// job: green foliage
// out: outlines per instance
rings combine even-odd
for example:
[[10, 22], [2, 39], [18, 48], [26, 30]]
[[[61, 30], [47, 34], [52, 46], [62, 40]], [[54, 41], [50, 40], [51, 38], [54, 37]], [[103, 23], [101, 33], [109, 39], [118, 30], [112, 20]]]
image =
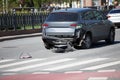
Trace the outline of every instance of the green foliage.
[[[49, 4], [53, 2], [58, 2], [56, 3], [65, 2], [70, 2], [74, 0], [32, 0], [33, 2], [34, 3], [34, 7], [37, 8], [41, 7], [42, 4]], [[8, 9], [10, 12], [10, 9], [17, 7], [19, 7], [19, 3], [20, 5], [19, 0], [4, 0], [4, 1], [8, 1]], [[0, 0], [0, 5], [1, 9], [0, 7], [0, 13], [2, 11], [3, 7], [2, 3], [3, 3], [3, 0]], [[31, 0], [25, 0], [24, 1], [26, 5], [26, 2], [30, 2]], [[120, 4], [120, 0], [117, 0], [119, 2]], [[75, 0], [78, 1], [80, 0]], [[114, 0], [112, 0], [114, 1], [116, 0]], [[24, 7], [26, 7], [25, 5]]]

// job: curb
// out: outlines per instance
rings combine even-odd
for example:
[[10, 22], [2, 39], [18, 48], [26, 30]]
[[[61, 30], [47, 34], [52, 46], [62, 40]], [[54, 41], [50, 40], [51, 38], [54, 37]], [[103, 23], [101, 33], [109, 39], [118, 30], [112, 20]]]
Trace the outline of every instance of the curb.
[[22, 35], [8, 36], [0, 37], [0, 43], [1, 41], [10, 40], [17, 39], [30, 37], [42, 36], [42, 33], [34, 33], [30, 34], [26, 34]]

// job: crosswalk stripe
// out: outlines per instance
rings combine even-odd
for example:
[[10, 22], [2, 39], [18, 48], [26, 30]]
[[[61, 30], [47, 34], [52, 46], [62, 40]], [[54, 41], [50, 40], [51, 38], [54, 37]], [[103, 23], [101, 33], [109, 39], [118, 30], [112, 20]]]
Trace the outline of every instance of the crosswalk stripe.
[[3, 73], [0, 75], [16, 75], [18, 73]]
[[69, 74], [74, 73], [82, 73], [82, 71], [67, 71], [69, 72], [65, 72], [65, 74], [68, 74], [71, 73]]
[[49, 74], [51, 72], [33, 72], [35, 73], [31, 73], [34, 74]]
[[4, 65], [1, 65], [0, 68], [6, 68], [7, 67], [19, 65], [28, 63], [33, 62], [44, 60], [45, 59], [32, 59], [30, 60], [24, 61], [12, 63]]
[[107, 80], [109, 78], [105, 77], [91, 77], [87, 80]]
[[96, 72], [115, 72], [117, 70], [114, 69], [110, 69], [112, 70], [99, 70]]
[[4, 60], [0, 60], [0, 63], [8, 62], [16, 60], [14, 59], [6, 59]]
[[111, 66], [115, 65], [120, 64], [120, 61], [114, 61], [116, 62], [112, 62], [104, 64], [99, 65], [86, 68], [82, 69], [79, 70], [94, 70], [102, 68]]
[[6, 71], [20, 71], [24, 70], [38, 67], [48, 65], [59, 63], [67, 61], [75, 60], [72, 58], [66, 58], [64, 59], [56, 60], [54, 61], [46, 62], [38, 64], [26, 66], [25, 67], [21, 67], [13, 69], [5, 70]]
[[100, 61], [106, 60], [108, 58], [96, 58], [98, 59], [93, 59], [85, 61], [81, 61], [69, 64], [68, 64], [61, 66], [51, 68], [45, 69], [43, 70], [53, 71], [62, 69], [67, 68], [74, 67], [75, 66], [82, 65], [95, 62]]

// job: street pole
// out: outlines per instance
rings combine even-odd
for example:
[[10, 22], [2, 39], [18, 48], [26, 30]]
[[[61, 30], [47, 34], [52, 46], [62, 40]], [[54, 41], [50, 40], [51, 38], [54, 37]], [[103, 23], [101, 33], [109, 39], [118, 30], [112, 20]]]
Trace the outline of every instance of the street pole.
[[107, 6], [107, 10], [109, 10], [109, 0], [106, 0]]
[[3, 8], [3, 13], [5, 13], [5, 7], [4, 0], [2, 0]]
[[82, 9], [84, 6], [84, 0], [80, 0], [80, 5]]
[[6, 0], [6, 11], [8, 14], [8, 0]]

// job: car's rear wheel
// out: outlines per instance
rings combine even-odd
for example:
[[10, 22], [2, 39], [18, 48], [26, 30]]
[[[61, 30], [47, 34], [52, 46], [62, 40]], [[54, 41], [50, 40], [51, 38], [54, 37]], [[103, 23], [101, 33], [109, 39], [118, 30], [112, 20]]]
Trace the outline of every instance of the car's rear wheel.
[[90, 35], [88, 33], [85, 37], [85, 39], [83, 41], [81, 48], [88, 49], [90, 48], [92, 44], [92, 40]]
[[107, 39], [105, 40], [107, 44], [113, 44], [115, 39], [115, 33], [114, 29], [111, 29], [109, 33], [109, 35]]

